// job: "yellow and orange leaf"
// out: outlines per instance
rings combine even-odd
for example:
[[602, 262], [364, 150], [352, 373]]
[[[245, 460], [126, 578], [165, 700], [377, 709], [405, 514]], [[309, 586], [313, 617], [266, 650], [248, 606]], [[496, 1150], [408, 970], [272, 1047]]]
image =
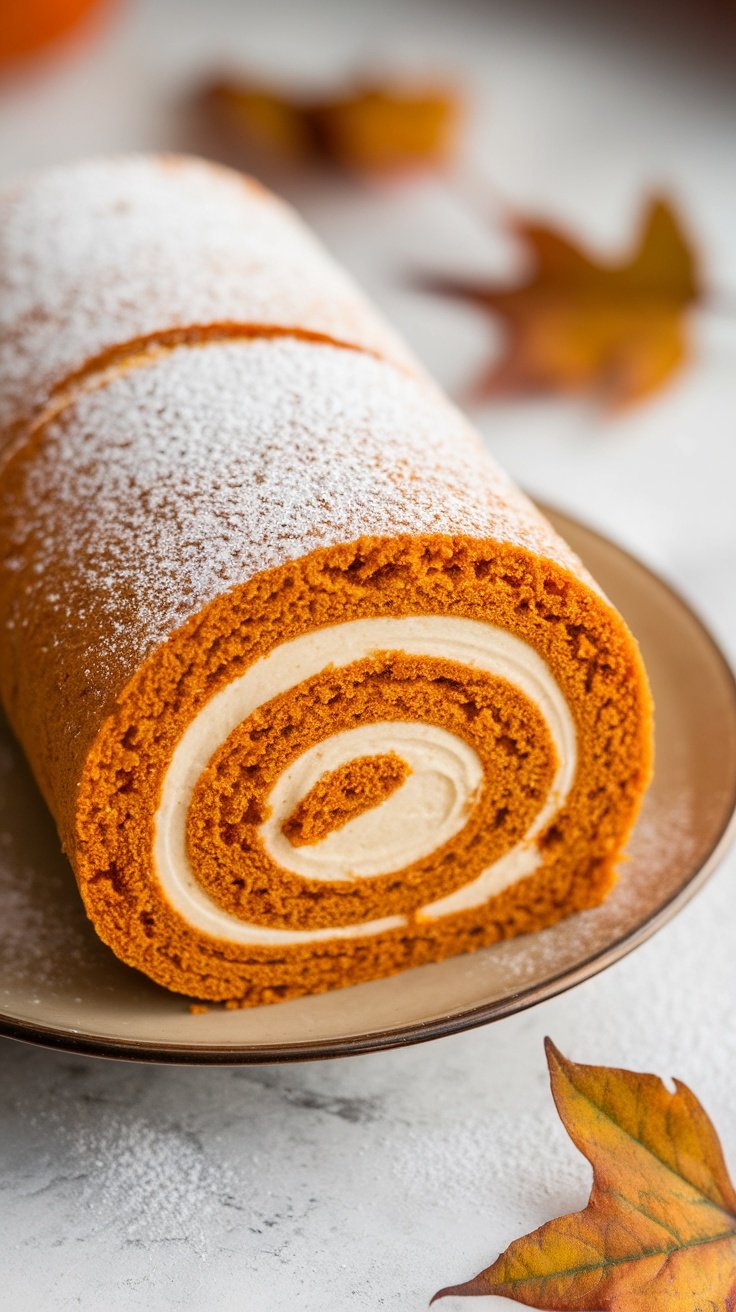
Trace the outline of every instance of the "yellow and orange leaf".
[[211, 109], [230, 124], [244, 141], [293, 159], [324, 159], [343, 168], [368, 171], [387, 171], [419, 166], [437, 166], [445, 162], [454, 150], [460, 111], [456, 95], [447, 87], [429, 86], [410, 91], [397, 85], [366, 84], [350, 92], [326, 98], [308, 98], [277, 91], [248, 81], [217, 82], [205, 96]]
[[646, 208], [640, 233], [631, 252], [622, 260], [607, 263], [598, 259], [555, 227], [517, 217], [511, 220], [511, 228], [529, 257], [529, 273], [517, 287], [434, 279], [427, 284], [430, 289], [464, 299], [501, 317], [507, 330], [503, 357], [477, 382], [477, 399], [502, 394], [538, 392], [573, 392], [597, 386], [613, 407], [622, 407], [658, 390], [686, 360], [690, 351], [685, 313], [700, 297], [700, 281], [693, 249], [673, 206], [663, 198], [652, 198]]
[[552, 1221], [514, 1243], [489, 1267], [467, 1283], [440, 1290], [434, 1299], [450, 1295], [501, 1295], [533, 1308], [591, 1312], [736, 1312], [736, 1192], [730, 1180], [717, 1133], [696, 1097], [678, 1080], [672, 1093], [656, 1076], [568, 1062], [548, 1039], [547, 1054], [554, 1100], [568, 1134], [593, 1167], [593, 1185], [587, 1209]]

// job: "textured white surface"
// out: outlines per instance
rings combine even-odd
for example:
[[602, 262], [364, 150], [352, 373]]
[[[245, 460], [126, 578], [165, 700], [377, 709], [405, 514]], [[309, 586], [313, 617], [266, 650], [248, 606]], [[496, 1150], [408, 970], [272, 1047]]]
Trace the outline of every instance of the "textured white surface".
[[[410, 1050], [308, 1067], [235, 1071], [132, 1068], [5, 1044], [0, 1049], [0, 1210], [4, 1306], [14, 1311], [181, 1309], [263, 1312], [400, 1312], [423, 1307], [437, 1286], [469, 1276], [521, 1231], [585, 1200], [589, 1172], [557, 1123], [546, 1086], [541, 1040], [546, 1031], [573, 1057], [675, 1074], [691, 1083], [717, 1121], [731, 1162], [736, 1164], [736, 1105], [733, 1098], [736, 905], [733, 856], [691, 907], [636, 955], [574, 992], [499, 1026]], [[2, 177], [86, 152], [153, 147], [197, 148], [178, 125], [180, 95], [193, 68], [239, 57], [268, 70], [322, 76], [388, 55], [395, 66], [457, 68], [489, 114], [473, 131], [472, 159], [514, 199], [570, 221], [610, 248], [627, 236], [643, 188], [663, 182], [682, 200], [708, 255], [713, 281], [726, 293], [736, 288], [733, 90], [696, 61], [697, 38], [675, 58], [668, 29], [652, 41], [643, 22], [624, 37], [591, 29], [591, 10], [522, 2], [477, 6], [378, 3], [357, 9], [338, 1], [308, 6], [149, 1], [121, 11], [91, 58], [75, 53], [4, 86], [0, 98]], [[614, 422], [582, 404], [496, 406], [479, 416], [497, 457], [527, 486], [610, 531], [685, 588], [736, 655], [733, 488], [736, 481], [736, 327], [699, 315], [697, 363], [654, 403]], [[350, 191], [328, 180], [290, 192], [328, 244], [380, 300], [442, 383], [458, 388], [485, 357], [487, 329], [474, 315], [401, 290], [396, 274], [409, 266], [508, 269], [512, 253], [436, 184]], [[478, 1309], [512, 1306], [489, 1299]]]

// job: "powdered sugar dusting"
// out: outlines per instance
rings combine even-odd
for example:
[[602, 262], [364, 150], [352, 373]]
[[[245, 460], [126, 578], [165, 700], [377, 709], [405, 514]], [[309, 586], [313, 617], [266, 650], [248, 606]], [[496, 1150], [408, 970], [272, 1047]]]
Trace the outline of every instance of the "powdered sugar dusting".
[[229, 170], [182, 157], [131, 157], [87, 161], [47, 172], [1, 195], [0, 205], [0, 429], [25, 419], [48, 400], [50, 392], [94, 356], [140, 337], [170, 330], [223, 322], [244, 325], [270, 325], [320, 333], [408, 364], [409, 353], [288, 207], [252, 182]]
[[[479, 1211], [489, 1213], [498, 1198], [504, 1199], [504, 1210], [511, 1213], [523, 1206], [531, 1178], [543, 1214], [547, 1202], [550, 1212], [569, 1179], [569, 1148], [562, 1134], [551, 1135], [547, 1119], [537, 1114], [493, 1108], [492, 1122], [489, 1114], [454, 1119], [446, 1115], [439, 1123], [429, 1120], [418, 1127], [401, 1125], [401, 1132], [392, 1135], [390, 1160], [392, 1172], [405, 1196], [414, 1200], [438, 1193], [447, 1206], [458, 1205], [470, 1195], [474, 1198]], [[492, 1135], [493, 1170], [489, 1172], [489, 1139]]]
[[99, 992], [98, 970], [108, 955], [85, 917], [70, 868], [61, 853], [52, 820], [38, 796], [29, 770], [0, 716], [0, 903], [2, 907], [0, 943], [0, 1011], [11, 991], [22, 986], [34, 1007], [58, 991], [72, 995], [95, 982]]
[[147, 1105], [127, 1109], [119, 1099], [99, 1097], [90, 1091], [80, 1070], [83, 1084], [75, 1089], [80, 1098], [62, 1098], [59, 1105], [34, 1100], [20, 1112], [24, 1133], [32, 1144], [36, 1136], [53, 1135], [55, 1146], [52, 1173], [42, 1156], [34, 1155], [32, 1173], [36, 1191], [73, 1184], [77, 1206], [86, 1229], [93, 1234], [112, 1229], [117, 1243], [146, 1249], [163, 1244], [183, 1244], [204, 1258], [211, 1247], [213, 1223], [232, 1224], [233, 1212], [244, 1211], [238, 1176], [227, 1160], [218, 1160], [204, 1150], [201, 1133], [180, 1121], [172, 1125], [144, 1092], [140, 1101]]
[[[2, 621], [11, 676], [27, 709], [48, 695], [46, 724], [67, 725], [67, 746], [84, 751], [79, 710], [90, 729], [150, 653], [214, 597], [285, 561], [368, 534], [463, 533], [519, 543], [580, 573], [583, 568], [528, 502], [488, 459], [463, 418], [436, 391], [356, 290], [285, 206], [239, 175], [198, 161], [169, 156], [91, 161], [45, 173], [0, 198], [0, 423], [13, 425], [2, 495], [7, 534]], [[176, 347], [161, 340], [186, 329], [196, 337]], [[242, 336], [219, 340], [203, 331], [209, 324]], [[340, 346], [317, 343], [308, 334], [326, 334]], [[42, 411], [33, 437], [25, 422]], [[50, 760], [60, 750], [57, 740], [47, 744]]]
[[234, 1175], [225, 1161], [215, 1165], [204, 1154], [198, 1137], [182, 1128], [162, 1125], [153, 1117], [113, 1114], [104, 1125], [98, 1121], [89, 1129], [80, 1118], [73, 1150], [76, 1158], [88, 1164], [91, 1171], [80, 1192], [81, 1207], [102, 1209], [130, 1243], [149, 1244], [179, 1242], [194, 1246], [196, 1252], [206, 1252], [206, 1237], [213, 1214], [236, 1202], [232, 1194]]
[[462, 533], [517, 543], [576, 568], [576, 560], [528, 502], [490, 460], [460, 414], [423, 383], [365, 354], [287, 339], [212, 343], [170, 351], [84, 395], [57, 417], [21, 461], [22, 486], [5, 486], [6, 512], [12, 523], [8, 570], [19, 582], [3, 620], [8, 642], [44, 617], [44, 630], [54, 635], [44, 656], [50, 681], [62, 681], [72, 647], [86, 676], [90, 710], [114, 693], [158, 644], [210, 600], [261, 571], [322, 548], [370, 534]]
[[[707, 831], [702, 825], [702, 810], [692, 789], [681, 785], [679, 793], [671, 782], [662, 800], [655, 787], [648, 793], [634, 831], [618, 870], [618, 881], [603, 905], [582, 912], [534, 935], [532, 949], [524, 953], [513, 939], [494, 947], [493, 971], [500, 967], [513, 987], [520, 990], [533, 984], [540, 974], [549, 977], [588, 958], [622, 939], [662, 906], [666, 890], [678, 892], [689, 871], [698, 868], [708, 855]], [[467, 962], [467, 970], [478, 969], [481, 961], [490, 959], [481, 957]]]

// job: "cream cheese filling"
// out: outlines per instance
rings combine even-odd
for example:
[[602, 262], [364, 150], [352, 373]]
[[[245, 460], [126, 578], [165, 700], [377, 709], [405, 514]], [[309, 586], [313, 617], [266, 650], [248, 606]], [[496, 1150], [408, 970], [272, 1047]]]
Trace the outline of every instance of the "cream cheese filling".
[[[268, 701], [332, 666], [341, 667], [383, 651], [446, 659], [507, 679], [535, 704], [545, 720], [558, 756], [558, 767], [544, 803], [522, 841], [457, 891], [420, 909], [420, 919], [432, 920], [480, 905], [537, 868], [541, 861], [535, 839], [562, 806], [573, 782], [577, 762], [576, 733], [569, 707], [548, 666], [532, 647], [507, 631], [480, 621], [443, 615], [354, 620], [320, 629], [282, 643], [212, 697], [186, 729], [173, 754], [164, 778], [154, 825], [154, 869], [170, 905], [196, 930], [238, 945], [279, 946], [369, 936], [405, 926], [408, 918], [401, 915], [325, 929], [287, 930], [245, 922], [221, 908], [199, 884], [188, 857], [186, 833], [188, 811], [197, 780], [217, 750], [244, 719]], [[295, 874], [327, 881], [383, 875], [425, 857], [460, 831], [482, 781], [482, 767], [475, 750], [461, 738], [438, 727], [417, 722], [381, 721], [337, 733], [305, 751], [283, 771], [268, 799], [271, 813], [261, 826], [262, 841], [274, 860]], [[383, 803], [356, 817], [315, 844], [295, 849], [281, 832], [281, 825], [320, 776], [355, 757], [394, 751], [409, 763], [412, 773]]]
[[[458, 736], [439, 727], [421, 722], [380, 721], [339, 732], [310, 748], [285, 769], [266, 800], [271, 812], [260, 831], [264, 846], [274, 861], [297, 875], [327, 881], [375, 876], [398, 870], [425, 857], [456, 835], [465, 825], [469, 808], [483, 782], [483, 767], [475, 750]], [[315, 844], [294, 848], [282, 831], [283, 824], [320, 777], [359, 757], [385, 753], [387, 743], [412, 769], [407, 781], [381, 804], [359, 815]]]

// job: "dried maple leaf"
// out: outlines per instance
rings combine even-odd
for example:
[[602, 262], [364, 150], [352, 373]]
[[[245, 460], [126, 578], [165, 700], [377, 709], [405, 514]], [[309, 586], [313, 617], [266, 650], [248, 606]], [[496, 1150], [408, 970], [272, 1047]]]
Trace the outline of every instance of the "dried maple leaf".
[[439, 165], [452, 154], [459, 117], [459, 105], [450, 88], [428, 87], [412, 92], [397, 86], [365, 85], [348, 94], [330, 98], [310, 99], [284, 94], [246, 81], [222, 81], [211, 87], [205, 96], [209, 107], [230, 123], [244, 140], [292, 158], [322, 158], [344, 167], [363, 170], [391, 170], [419, 165]]
[[603, 263], [554, 227], [512, 217], [511, 228], [528, 252], [531, 268], [523, 282], [516, 287], [468, 284], [452, 280], [431, 280], [428, 288], [468, 300], [503, 317], [508, 339], [501, 360], [479, 381], [475, 390], [478, 399], [504, 393], [543, 391], [569, 392], [597, 385], [613, 406], [623, 406], [658, 390], [689, 355], [684, 312], [700, 298], [700, 288], [694, 252], [673, 207], [663, 198], [652, 198], [646, 209], [640, 234], [629, 256], [617, 262]]
[[447, 89], [429, 88], [413, 93], [402, 91], [399, 87], [387, 88], [365, 87], [345, 99], [313, 106], [310, 116], [325, 155], [348, 166], [364, 169], [401, 169], [409, 166], [441, 164], [450, 157], [454, 147], [459, 115], [456, 97]]
[[315, 149], [312, 131], [300, 107], [281, 95], [259, 86], [241, 82], [222, 81], [214, 84], [206, 89], [203, 99], [206, 107], [217, 119], [234, 130], [239, 138], [251, 144], [283, 156], [298, 158], [312, 154]]
[[716, 1131], [692, 1092], [677, 1080], [673, 1093], [655, 1076], [569, 1062], [547, 1039], [547, 1055], [555, 1104], [568, 1134], [593, 1167], [593, 1187], [586, 1210], [556, 1219], [511, 1245], [494, 1263], [468, 1283], [440, 1290], [437, 1295], [500, 1295], [534, 1308], [602, 1312], [732, 1312], [736, 1306], [736, 1192], [731, 1184]]

